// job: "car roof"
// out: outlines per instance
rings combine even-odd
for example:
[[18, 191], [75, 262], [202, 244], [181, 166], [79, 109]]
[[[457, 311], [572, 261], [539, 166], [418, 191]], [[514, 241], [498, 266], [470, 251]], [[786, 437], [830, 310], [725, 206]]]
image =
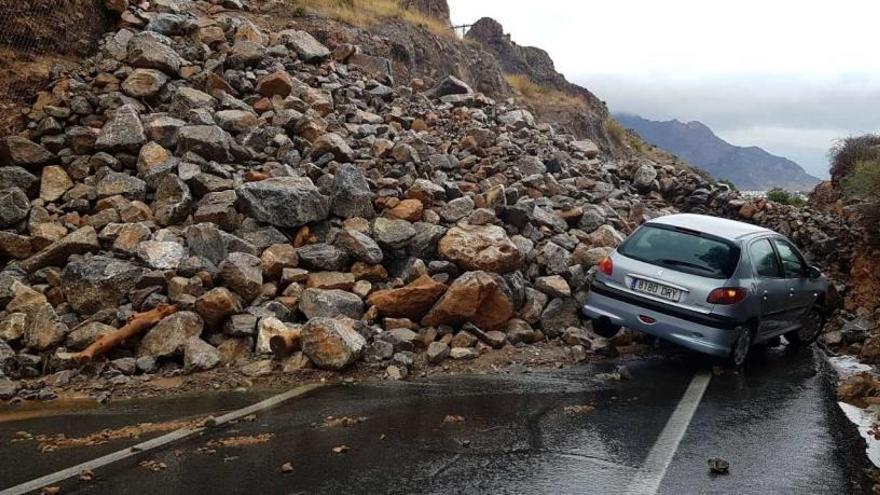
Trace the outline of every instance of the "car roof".
[[706, 215], [690, 214], [675, 214], [656, 218], [649, 221], [648, 224], [660, 224], [675, 227], [679, 227], [717, 236], [730, 240], [737, 240], [750, 235], [775, 233], [771, 230], [747, 223]]

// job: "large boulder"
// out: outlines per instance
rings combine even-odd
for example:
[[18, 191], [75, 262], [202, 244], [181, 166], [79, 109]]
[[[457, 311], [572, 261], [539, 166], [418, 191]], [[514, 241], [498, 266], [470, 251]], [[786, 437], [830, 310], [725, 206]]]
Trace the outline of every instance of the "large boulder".
[[493, 329], [501, 326], [513, 316], [514, 309], [507, 284], [503, 278], [495, 274], [481, 271], [467, 272], [454, 281], [446, 292], [422, 320], [423, 326], [459, 325], [469, 322], [473, 323], [482, 329]]
[[205, 325], [202, 319], [197, 313], [182, 311], [166, 317], [154, 326], [144, 337], [139, 344], [138, 351], [138, 356], [149, 356], [155, 358], [172, 356], [183, 353], [185, 345], [190, 338], [200, 336]]
[[127, 60], [130, 65], [137, 68], [157, 69], [171, 76], [176, 76], [180, 71], [181, 65], [186, 62], [169, 46], [147, 35], [136, 35], [129, 41], [127, 49]]
[[423, 275], [411, 283], [401, 288], [395, 289], [380, 290], [371, 294], [367, 301], [369, 305], [375, 306], [385, 316], [408, 318], [414, 320], [419, 320], [433, 307], [436, 302], [446, 291], [448, 287], [444, 284], [438, 282], [427, 275]]
[[291, 49], [296, 52], [299, 58], [307, 62], [319, 62], [329, 57], [331, 53], [329, 49], [318, 41], [308, 33], [304, 31], [290, 29], [281, 31], [278, 34], [281, 41]]
[[63, 270], [61, 280], [61, 288], [67, 301], [78, 314], [92, 314], [103, 309], [115, 309], [131, 290], [136, 286], [142, 275], [142, 269], [132, 263], [103, 256], [95, 256], [90, 258], [78, 260], [68, 263]]
[[368, 343], [356, 329], [358, 322], [350, 318], [343, 317], [335, 318], [312, 318], [303, 328], [301, 338], [303, 353], [320, 369], [341, 370], [347, 367], [359, 359]]
[[439, 242], [438, 249], [440, 255], [467, 270], [479, 270], [500, 273], [506, 273], [519, 269], [523, 264], [523, 258], [516, 246], [508, 237], [503, 228], [493, 225], [475, 226], [467, 225], [455, 227], [449, 230]]
[[345, 316], [350, 318], [359, 319], [363, 316], [364, 310], [364, 305], [362, 300], [356, 295], [352, 293], [337, 289], [329, 290], [310, 288], [303, 292], [300, 302], [300, 309], [307, 318], [311, 318]]
[[298, 227], [308, 223], [325, 219], [329, 212], [329, 200], [319, 192], [310, 179], [295, 177], [280, 177], [244, 184], [238, 191], [237, 205], [240, 210], [254, 219], [280, 227]]
[[133, 105], [128, 104], [120, 107], [114, 111], [102, 129], [95, 144], [99, 149], [109, 151], [127, 151], [133, 153], [137, 153], [141, 147], [147, 140], [144, 129], [137, 112]]
[[372, 194], [364, 172], [361, 168], [348, 164], [344, 164], [339, 166], [335, 175], [332, 187], [331, 209], [333, 214], [345, 218], [361, 217], [366, 218], [372, 218], [376, 215], [372, 202]]

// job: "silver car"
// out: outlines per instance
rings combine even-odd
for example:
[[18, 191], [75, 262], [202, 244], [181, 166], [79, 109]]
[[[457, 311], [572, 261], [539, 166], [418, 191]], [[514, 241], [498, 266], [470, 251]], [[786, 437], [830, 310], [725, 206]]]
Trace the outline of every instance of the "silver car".
[[601, 262], [583, 310], [599, 334], [610, 337], [622, 327], [644, 332], [700, 352], [725, 358], [734, 367], [743, 366], [752, 345], [784, 336], [791, 345], [808, 345], [815, 341], [822, 329], [828, 282], [819, 269], [809, 265], [791, 241], [776, 232], [750, 224], [703, 215], [677, 214], [654, 219], [643, 224], [610, 255]]

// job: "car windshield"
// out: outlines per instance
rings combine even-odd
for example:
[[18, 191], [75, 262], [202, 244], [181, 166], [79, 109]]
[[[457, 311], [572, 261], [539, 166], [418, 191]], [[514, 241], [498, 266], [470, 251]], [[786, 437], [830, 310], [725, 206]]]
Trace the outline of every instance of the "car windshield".
[[698, 232], [679, 228], [655, 225], [645, 225], [622, 244], [618, 250], [620, 254], [641, 261], [670, 268], [679, 271], [714, 278], [728, 278], [733, 274], [739, 259], [739, 248], [732, 243]]

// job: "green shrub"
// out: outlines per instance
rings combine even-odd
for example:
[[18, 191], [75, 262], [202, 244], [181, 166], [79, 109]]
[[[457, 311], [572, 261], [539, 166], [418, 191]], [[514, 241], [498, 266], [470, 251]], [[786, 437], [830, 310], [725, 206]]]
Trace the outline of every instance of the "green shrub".
[[780, 188], [774, 188], [767, 192], [767, 199], [784, 205], [803, 206], [806, 202], [804, 198], [794, 193], [792, 193]]
[[860, 162], [880, 159], [880, 135], [867, 134], [860, 136], [853, 136], [837, 141], [831, 149], [829, 153], [831, 162], [831, 175], [834, 181], [839, 181], [844, 180], [849, 176], [856, 164]]
[[856, 161], [848, 175], [843, 182], [845, 192], [851, 196], [857, 198], [875, 202], [880, 200], [880, 159], [869, 160]]

